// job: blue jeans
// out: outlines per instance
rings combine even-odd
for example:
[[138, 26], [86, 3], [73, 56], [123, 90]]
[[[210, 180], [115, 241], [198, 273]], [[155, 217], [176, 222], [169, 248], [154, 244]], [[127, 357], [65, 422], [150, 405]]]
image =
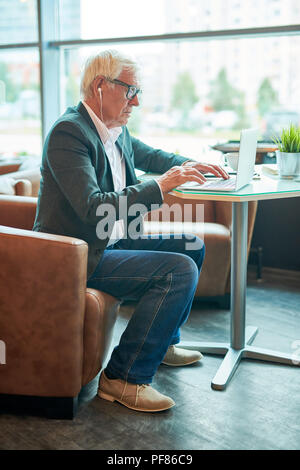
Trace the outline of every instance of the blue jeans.
[[105, 292], [121, 300], [133, 300], [137, 302], [135, 310], [121, 338], [118, 346], [114, 349], [106, 368], [108, 375], [136, 384], [150, 383], [168, 348], [172, 344], [177, 344], [180, 340], [180, 328], [189, 315], [204, 258], [205, 249], [202, 240], [193, 235], [180, 235], [166, 235], [143, 235], [137, 240], [123, 239], [106, 249], [96, 269], [88, 281], [88, 286]]

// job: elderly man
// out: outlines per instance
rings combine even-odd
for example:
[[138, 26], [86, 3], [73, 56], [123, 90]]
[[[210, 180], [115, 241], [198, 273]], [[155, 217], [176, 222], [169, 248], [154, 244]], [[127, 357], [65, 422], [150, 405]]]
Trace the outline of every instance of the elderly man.
[[[82, 102], [76, 107], [68, 109], [53, 126], [45, 142], [41, 169], [42, 177], [34, 230], [71, 236], [86, 240], [89, 246], [87, 276], [89, 286], [103, 291], [122, 300], [136, 300], [136, 308], [121, 338], [100, 378], [98, 394], [101, 398], [111, 401], [117, 401], [134, 410], [152, 412], [166, 410], [175, 404], [171, 398], [161, 394], [150, 385], [158, 366], [162, 363], [172, 366], [191, 364], [202, 358], [199, 352], [175, 348], [180, 340], [180, 328], [189, 315], [204, 256], [203, 242], [195, 237], [189, 242], [193, 249], [186, 250], [186, 237], [161, 236], [154, 238], [144, 235], [130, 237], [126, 229], [131, 207], [141, 205], [150, 211], [152, 204], [162, 205], [165, 194], [177, 186], [191, 180], [201, 183], [205, 181], [203, 173], [209, 172], [227, 179], [227, 174], [221, 167], [194, 162], [186, 158], [151, 148], [130, 135], [126, 126], [133, 107], [139, 105], [138, 94], [140, 90], [135, 63], [115, 51], [105, 51], [87, 61], [81, 83]], [[137, 181], [134, 168], [161, 173], [157, 180]], [[106, 216], [111, 207], [115, 215], [114, 223]]]

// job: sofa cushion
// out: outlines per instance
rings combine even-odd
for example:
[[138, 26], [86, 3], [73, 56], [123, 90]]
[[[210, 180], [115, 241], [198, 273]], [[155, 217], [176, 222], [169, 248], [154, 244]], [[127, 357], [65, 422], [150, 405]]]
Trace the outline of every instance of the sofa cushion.
[[12, 178], [1, 176], [0, 179], [0, 194], [10, 195], [14, 195], [15, 193], [15, 187], [16, 181]]

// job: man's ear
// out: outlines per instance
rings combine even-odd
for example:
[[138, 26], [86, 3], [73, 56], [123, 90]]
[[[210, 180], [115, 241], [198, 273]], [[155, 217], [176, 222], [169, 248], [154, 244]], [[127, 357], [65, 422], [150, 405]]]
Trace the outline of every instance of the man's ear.
[[102, 84], [104, 81], [104, 80], [101, 76], [97, 77], [94, 83], [94, 90], [95, 94], [99, 95], [99, 87], [101, 90]]

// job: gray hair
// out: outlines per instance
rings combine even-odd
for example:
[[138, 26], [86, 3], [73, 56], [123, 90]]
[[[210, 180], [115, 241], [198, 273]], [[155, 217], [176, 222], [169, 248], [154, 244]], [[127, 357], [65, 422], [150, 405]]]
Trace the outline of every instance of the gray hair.
[[99, 74], [111, 79], [116, 79], [124, 69], [136, 73], [138, 72], [138, 65], [131, 59], [124, 56], [115, 50], [106, 50], [88, 58], [86, 62], [83, 71], [80, 86], [80, 90], [81, 96], [85, 99], [92, 96], [92, 82]]

